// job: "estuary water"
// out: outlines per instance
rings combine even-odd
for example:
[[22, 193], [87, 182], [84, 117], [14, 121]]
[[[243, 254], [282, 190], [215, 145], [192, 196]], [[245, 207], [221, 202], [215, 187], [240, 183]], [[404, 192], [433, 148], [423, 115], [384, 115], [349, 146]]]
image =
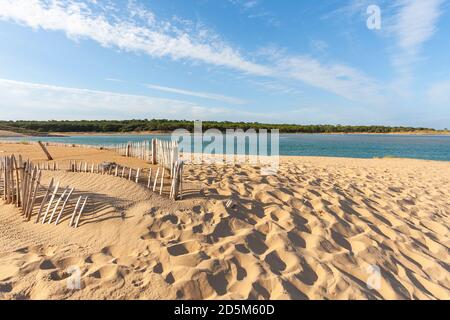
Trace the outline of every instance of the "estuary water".
[[[279, 142], [279, 154], [295, 156], [317, 156], [363, 158], [392, 157], [450, 161], [450, 136], [426, 135], [381, 135], [359, 134], [281, 134]], [[170, 135], [164, 134], [150, 134], [148, 135], [89, 135], [58, 137], [3, 138], [0, 140], [33, 141], [44, 141], [64, 143], [98, 145], [110, 145], [135, 141], [151, 140], [153, 138], [157, 138], [170, 141]]]

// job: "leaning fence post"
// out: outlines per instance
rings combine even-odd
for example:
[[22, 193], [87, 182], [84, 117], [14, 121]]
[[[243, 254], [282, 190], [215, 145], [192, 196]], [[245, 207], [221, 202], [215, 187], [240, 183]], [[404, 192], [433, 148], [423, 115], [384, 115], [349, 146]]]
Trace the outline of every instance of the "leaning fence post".
[[46, 155], [48, 160], [51, 161], [53, 160], [53, 158], [50, 154], [47, 149], [41, 141], [38, 141], [39, 146], [40, 146]]
[[41, 177], [42, 172], [39, 169], [38, 174], [38, 175], [35, 181], [35, 185], [32, 193], [32, 197], [30, 197], [31, 201], [28, 206], [28, 211], [26, 215], [27, 216], [27, 220], [30, 221], [31, 219], [32, 214], [35, 200], [36, 198], [38, 188], [39, 188]]
[[60, 220], [61, 217], [66, 205], [72, 194], [74, 190], [74, 188], [71, 188], [71, 189], [64, 202], [61, 209], [55, 222], [55, 225], [57, 225]]
[[61, 201], [64, 197], [67, 192], [69, 187], [67, 186], [64, 190], [59, 198], [56, 203], [51, 215], [50, 216], [48, 223], [49, 224], [51, 224], [51, 220], [52, 221], [55, 214], [58, 208]]
[[83, 211], [87, 202], [88, 198], [87, 195], [82, 206], [79, 213], [75, 226], [75, 228], [77, 228], [81, 217]]
[[42, 220], [42, 224], [44, 224], [47, 216], [49, 212], [53, 201], [56, 195], [59, 188], [59, 182], [57, 182], [56, 187], [55, 185], [54, 191], [47, 206], [47, 207], [46, 211]]
[[69, 223], [69, 226], [72, 226], [76, 213], [82, 198], [82, 196], [79, 197], [73, 212], [72, 215], [71, 219]]
[[158, 178], [160, 169], [158, 168], [156, 173], [153, 187], [153, 192], [155, 192]]
[[52, 187], [53, 187], [54, 180], [53, 177], [48, 188], [42, 200], [37, 216], [36, 222], [37, 224], [39, 220], [43, 209], [47, 199], [48, 199], [49, 194]]

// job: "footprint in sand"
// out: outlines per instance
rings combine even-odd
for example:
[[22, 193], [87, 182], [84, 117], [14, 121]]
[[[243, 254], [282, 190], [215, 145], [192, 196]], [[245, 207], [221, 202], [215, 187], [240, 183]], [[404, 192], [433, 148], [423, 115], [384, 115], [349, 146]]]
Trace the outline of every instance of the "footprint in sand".
[[265, 253], [268, 249], [268, 247], [265, 243], [265, 236], [261, 233], [257, 231], [247, 236], [245, 240], [248, 248], [255, 254], [257, 255], [261, 255]]
[[120, 267], [116, 265], [106, 265], [91, 273], [89, 276], [103, 281], [116, 281], [122, 279], [123, 277]]
[[180, 266], [194, 267], [204, 260], [210, 259], [209, 257], [205, 252], [200, 250], [201, 246], [198, 241], [189, 241], [182, 243], [178, 244], [167, 247], [167, 251], [170, 256], [170, 261], [171, 265]]
[[276, 251], [272, 251], [265, 257], [264, 261], [269, 265], [272, 272], [277, 275], [281, 275], [281, 271], [282, 272], [286, 269], [286, 265], [280, 258], [277, 252]]
[[42, 270], [47, 270], [56, 269], [56, 267], [52, 260], [48, 259], [46, 259], [40, 264], [39, 268]]

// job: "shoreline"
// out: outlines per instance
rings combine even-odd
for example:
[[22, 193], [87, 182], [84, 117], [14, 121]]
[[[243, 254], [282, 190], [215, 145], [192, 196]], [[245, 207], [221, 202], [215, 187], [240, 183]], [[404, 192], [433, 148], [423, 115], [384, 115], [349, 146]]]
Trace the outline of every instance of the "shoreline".
[[[360, 157], [338, 156], [314, 155], [283, 155], [279, 154], [279, 159], [283, 161], [296, 160], [338, 160], [358, 161], [379, 160], [389, 160], [400, 161], [404, 160], [409, 161], [432, 162], [439, 163], [450, 163], [450, 160], [425, 159], [421, 158], [417, 158], [399, 157], [386, 155], [381, 157], [365, 157], [367, 158]], [[56, 143], [53, 145], [51, 141], [49, 147], [56, 148], [67, 148], [67, 150], [83, 148], [84, 145], [89, 149], [97, 150], [102, 151], [111, 151], [106, 149], [101, 149], [101, 146], [91, 145], [87, 145], [67, 143]], [[4, 155], [5, 151], [1, 149], [4, 146], [19, 145], [17, 146], [26, 145], [32, 145], [27, 141], [23, 142], [17, 141], [9, 141], [1, 140], [0, 136], [0, 156]], [[185, 155], [189, 154], [191, 158], [196, 153], [185, 153]], [[212, 157], [216, 157], [221, 155], [212, 155]], [[249, 155], [244, 155], [247, 157]], [[64, 147], [61, 145], [65, 145]]]

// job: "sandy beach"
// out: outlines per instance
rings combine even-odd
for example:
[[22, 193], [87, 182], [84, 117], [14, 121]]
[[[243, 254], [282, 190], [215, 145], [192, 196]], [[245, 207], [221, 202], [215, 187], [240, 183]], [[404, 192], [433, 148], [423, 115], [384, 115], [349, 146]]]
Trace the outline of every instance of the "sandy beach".
[[[79, 228], [69, 228], [67, 221], [70, 216], [64, 216], [60, 225], [51, 225], [24, 221], [15, 205], [6, 205], [0, 198], [0, 299], [450, 299], [450, 277], [449, 268], [450, 162], [401, 159], [367, 159], [300, 157], [281, 157], [280, 170], [276, 176], [261, 176], [259, 167], [247, 165], [187, 165], [184, 175], [185, 198], [175, 202], [127, 179], [100, 174], [44, 171], [41, 183], [46, 184], [53, 178], [76, 189], [79, 194], [89, 195], [90, 202]], [[91, 163], [110, 161], [136, 168], [149, 168], [149, 164], [142, 160], [119, 156], [110, 151], [80, 148], [48, 147], [56, 161], [82, 160]], [[36, 144], [0, 144], [0, 156], [19, 154], [37, 163], [46, 161], [45, 156]], [[68, 269], [74, 266], [80, 269], [82, 289], [74, 290], [67, 287]], [[375, 267], [380, 271], [379, 286], [369, 287]], [[233, 206], [225, 205], [233, 199]]]

